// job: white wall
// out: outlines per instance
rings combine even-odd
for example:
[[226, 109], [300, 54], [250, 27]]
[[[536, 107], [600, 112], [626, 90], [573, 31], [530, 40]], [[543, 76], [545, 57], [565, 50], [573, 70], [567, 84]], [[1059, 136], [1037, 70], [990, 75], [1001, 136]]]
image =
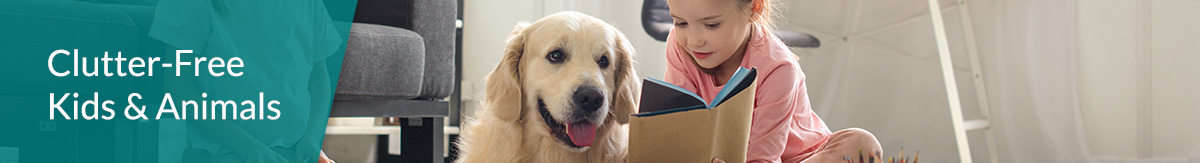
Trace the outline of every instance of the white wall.
[[1136, 73], [1135, 33], [1137, 19], [1134, 15], [1137, 1], [1117, 0], [1078, 0], [1078, 5], [1080, 57], [1079, 90], [1081, 113], [1084, 122], [1085, 132], [1094, 155], [1132, 157], [1136, 156], [1136, 129], [1137, 125], [1136, 94]]
[[477, 106], [483, 90], [484, 84], [483, 78], [494, 69], [501, 56], [505, 44], [504, 39], [518, 22], [533, 22], [546, 15], [559, 11], [570, 10], [582, 12], [602, 19], [613, 25], [626, 34], [637, 51], [635, 67], [640, 77], [650, 77], [661, 78], [665, 70], [664, 43], [655, 41], [642, 30], [640, 20], [641, 0], [586, 1], [580, 0], [507, 0], [503, 1], [485, 0], [464, 0], [463, 65], [463, 114], [471, 116]]
[[473, 114], [484, 83], [482, 79], [493, 69], [502, 56], [505, 44], [504, 39], [518, 22], [535, 20], [541, 16], [541, 4], [530, 0], [510, 0], [504, 1], [482, 0], [464, 0], [463, 14], [463, 37], [462, 82], [463, 108], [462, 113], [469, 116]]
[[1200, 15], [1200, 1], [1180, 0], [1129, 1], [1125, 0], [1078, 0], [1080, 64], [1079, 94], [1086, 135], [1093, 154], [1099, 157], [1113, 157], [1126, 159], [1147, 158], [1183, 158], [1200, 143], [1200, 78], [1200, 55], [1200, 20], [1194, 16]]
[[1200, 29], [1200, 1], [1192, 0], [1154, 0], [1151, 5], [1151, 31], [1152, 77], [1152, 129], [1153, 153], [1155, 157], [1177, 157], [1186, 156], [1187, 152], [1200, 147], [1200, 63]]

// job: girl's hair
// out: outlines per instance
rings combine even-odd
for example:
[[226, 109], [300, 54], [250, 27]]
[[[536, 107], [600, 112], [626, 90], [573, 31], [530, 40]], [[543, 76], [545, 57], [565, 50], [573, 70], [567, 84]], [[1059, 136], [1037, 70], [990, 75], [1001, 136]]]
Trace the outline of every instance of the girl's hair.
[[772, 20], [773, 16], [773, 11], [775, 8], [774, 0], [737, 0], [737, 5], [740, 9], [749, 10], [751, 14], [753, 22], [757, 25], [770, 29], [774, 28]]

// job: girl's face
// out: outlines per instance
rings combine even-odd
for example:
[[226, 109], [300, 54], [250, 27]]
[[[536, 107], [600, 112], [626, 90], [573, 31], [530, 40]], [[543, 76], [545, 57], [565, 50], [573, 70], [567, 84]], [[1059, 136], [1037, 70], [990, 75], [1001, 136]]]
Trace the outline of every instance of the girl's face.
[[674, 20], [674, 37], [679, 46], [691, 56], [697, 64], [706, 69], [713, 69], [730, 59], [747, 40], [752, 22], [749, 11], [738, 7], [736, 0], [667, 0], [670, 7], [670, 13]]

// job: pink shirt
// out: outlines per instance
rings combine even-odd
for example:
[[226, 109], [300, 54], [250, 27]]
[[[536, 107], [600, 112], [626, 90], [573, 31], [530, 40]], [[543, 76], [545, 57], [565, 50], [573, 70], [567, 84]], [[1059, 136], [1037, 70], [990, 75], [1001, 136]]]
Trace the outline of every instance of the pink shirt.
[[[779, 39], [765, 32], [763, 28], [755, 25], [754, 31], [750, 37], [741, 66], [747, 68], [756, 67], [759, 71], [756, 80], [757, 84], [747, 157], [747, 162], [779, 162], [786, 159], [792, 159], [816, 150], [832, 133], [822, 120], [811, 110], [804, 80], [805, 76], [793, 55]], [[666, 81], [697, 93], [704, 99], [711, 101], [723, 86], [714, 85], [714, 77], [700, 71], [692, 62], [691, 57], [674, 39], [675, 30], [672, 29], [667, 40], [666, 57], [668, 64], [665, 76]]]

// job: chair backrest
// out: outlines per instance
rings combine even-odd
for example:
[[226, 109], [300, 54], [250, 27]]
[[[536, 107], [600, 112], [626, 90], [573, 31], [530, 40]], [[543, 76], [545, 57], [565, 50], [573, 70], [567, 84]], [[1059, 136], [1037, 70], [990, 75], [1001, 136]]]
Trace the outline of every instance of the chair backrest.
[[673, 19], [670, 17], [669, 8], [665, 0], [644, 0], [643, 3], [641, 19], [643, 27], [647, 34], [648, 34], [656, 40], [665, 42], [670, 30], [673, 26]]
[[415, 5], [413, 0], [359, 0], [357, 4], [353, 20], [353, 22], [377, 24], [413, 30], [415, 13], [413, 13]]

